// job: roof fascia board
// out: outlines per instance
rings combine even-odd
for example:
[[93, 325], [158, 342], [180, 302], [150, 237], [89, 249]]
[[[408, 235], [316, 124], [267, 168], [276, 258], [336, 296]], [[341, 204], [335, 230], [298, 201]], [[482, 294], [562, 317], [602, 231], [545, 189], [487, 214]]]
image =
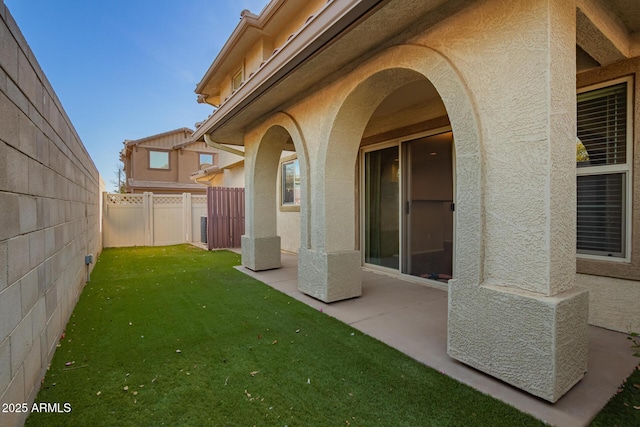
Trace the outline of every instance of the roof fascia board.
[[194, 132], [193, 130], [186, 127], [181, 128], [165, 132], [149, 136], [140, 139], [134, 140], [130, 140], [123, 142], [127, 147], [134, 146], [144, 142], [147, 142], [154, 139], [163, 137], [182, 132], [189, 134], [193, 134]]
[[385, 0], [352, 0], [341, 5], [334, 1], [329, 2], [316, 15], [277, 52], [249, 79], [196, 130], [193, 136], [193, 140], [199, 140], [205, 133], [212, 134], [221, 126], [263, 94], [312, 56], [331, 44], [335, 37], [347, 29], [360, 18]]

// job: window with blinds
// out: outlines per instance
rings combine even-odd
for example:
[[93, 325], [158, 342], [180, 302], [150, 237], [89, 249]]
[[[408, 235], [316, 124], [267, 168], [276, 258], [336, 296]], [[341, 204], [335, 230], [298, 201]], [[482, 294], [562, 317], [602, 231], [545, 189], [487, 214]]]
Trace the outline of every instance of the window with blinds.
[[601, 165], [626, 164], [627, 120], [627, 82], [579, 94], [577, 108], [578, 138], [586, 150], [588, 155], [584, 158], [577, 162], [578, 167]]
[[577, 124], [578, 142], [576, 159], [578, 168], [577, 185], [577, 253], [624, 258], [626, 254], [628, 180], [630, 175], [630, 165], [628, 161], [630, 145], [629, 138], [630, 111], [628, 94], [629, 90], [629, 82], [625, 80], [608, 86], [582, 92], [577, 95]]
[[604, 174], [600, 175], [581, 175], [577, 177], [578, 188], [577, 197], [577, 248], [579, 252], [620, 257], [624, 256], [624, 243], [625, 205], [624, 201], [625, 189], [624, 183], [625, 179], [624, 174]]

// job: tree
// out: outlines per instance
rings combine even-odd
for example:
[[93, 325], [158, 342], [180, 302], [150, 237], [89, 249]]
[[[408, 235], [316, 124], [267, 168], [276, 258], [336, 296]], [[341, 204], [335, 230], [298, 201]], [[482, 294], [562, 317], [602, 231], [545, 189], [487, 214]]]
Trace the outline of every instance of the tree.
[[587, 162], [591, 159], [589, 159], [589, 154], [586, 148], [583, 144], [579, 139], [577, 139], [576, 144], [576, 161], [579, 162]]
[[124, 165], [121, 161], [116, 166], [116, 170], [115, 175], [117, 179], [111, 180], [111, 182], [115, 187], [115, 193], [126, 193], [126, 175], [124, 171]]

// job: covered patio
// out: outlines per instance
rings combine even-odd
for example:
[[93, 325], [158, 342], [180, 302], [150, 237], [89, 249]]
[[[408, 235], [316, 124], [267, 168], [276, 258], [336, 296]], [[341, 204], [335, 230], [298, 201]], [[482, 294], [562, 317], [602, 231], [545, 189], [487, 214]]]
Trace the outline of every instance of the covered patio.
[[482, 392], [493, 396], [552, 425], [559, 426], [585, 426], [601, 410], [638, 363], [632, 355], [629, 343], [624, 334], [589, 325], [588, 360], [588, 371], [584, 378], [564, 396], [554, 404], [544, 401], [457, 361], [447, 355], [447, 292], [374, 272], [362, 270], [362, 297], [327, 304], [306, 295], [298, 290], [298, 264], [296, 255], [283, 252], [281, 269], [254, 272], [244, 267], [236, 267], [241, 271], [304, 303], [316, 308], [393, 347], [419, 361]]

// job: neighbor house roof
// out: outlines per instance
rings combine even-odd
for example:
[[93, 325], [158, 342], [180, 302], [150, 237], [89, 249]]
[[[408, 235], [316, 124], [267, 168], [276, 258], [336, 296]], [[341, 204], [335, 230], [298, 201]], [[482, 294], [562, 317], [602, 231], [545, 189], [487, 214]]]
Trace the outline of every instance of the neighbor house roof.
[[[145, 137], [140, 139], [134, 140], [126, 140], [122, 143], [127, 147], [129, 147], [154, 140], [164, 137], [180, 133], [184, 134], [185, 138], [188, 138], [194, 131], [186, 127], [181, 127], [183, 128], [176, 129], [161, 133]], [[190, 143], [194, 141], [189, 141]], [[177, 145], [184, 144], [182, 143]]]

